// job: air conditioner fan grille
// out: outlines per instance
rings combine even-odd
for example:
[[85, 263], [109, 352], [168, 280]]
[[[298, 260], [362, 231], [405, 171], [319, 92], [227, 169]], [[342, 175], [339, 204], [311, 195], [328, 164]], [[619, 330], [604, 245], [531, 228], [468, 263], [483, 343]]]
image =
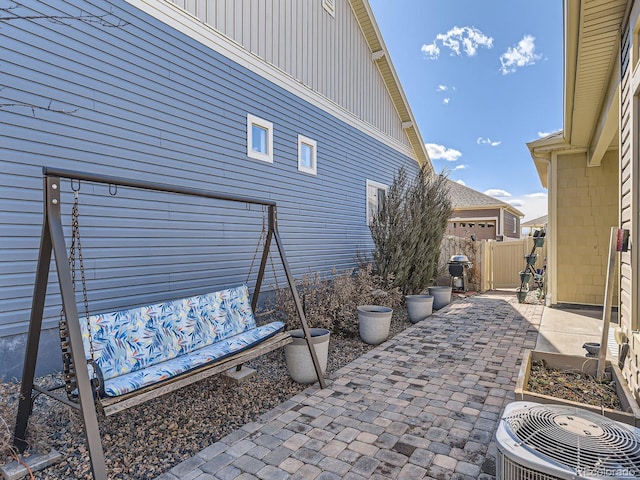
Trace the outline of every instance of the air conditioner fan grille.
[[538, 405], [513, 411], [503, 419], [508, 432], [518, 441], [521, 447], [545, 456], [577, 471], [595, 471], [618, 470], [640, 471], [640, 436], [633, 428], [628, 429], [614, 421], [588, 411], [559, 405]]

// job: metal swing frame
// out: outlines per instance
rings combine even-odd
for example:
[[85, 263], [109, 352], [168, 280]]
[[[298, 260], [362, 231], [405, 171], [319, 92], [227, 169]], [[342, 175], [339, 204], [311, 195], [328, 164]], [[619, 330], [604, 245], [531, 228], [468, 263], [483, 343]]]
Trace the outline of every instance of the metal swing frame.
[[[268, 224], [258, 273], [250, 307], [255, 311], [264, 276], [272, 242], [275, 241], [287, 281], [290, 288], [320, 386], [325, 389], [326, 383], [311, 338], [310, 331], [286, 256], [278, 228], [276, 202], [268, 200], [218, 193], [205, 190], [63, 169], [43, 167], [43, 221], [21, 386], [13, 443], [21, 453], [28, 447], [26, 432], [35, 396], [45, 394], [74, 408], [79, 408], [83, 423], [94, 480], [107, 480], [106, 465], [100, 434], [93, 387], [89, 374], [81, 334], [79, 317], [63, 228], [61, 210], [60, 180], [64, 178], [73, 181], [84, 181], [118, 187], [125, 187], [262, 206], [268, 208]], [[54, 258], [68, 330], [72, 357], [77, 381], [78, 404], [34, 385], [35, 375], [52, 252]], [[184, 376], [190, 377], [188, 382], [164, 382], [130, 395], [122, 402], [114, 403], [113, 413], [158, 396], [245, 362], [250, 359], [290, 342], [290, 335], [285, 333], [268, 349], [257, 347], [240, 353], [223, 361], [214, 363], [208, 371], [206, 366]]]

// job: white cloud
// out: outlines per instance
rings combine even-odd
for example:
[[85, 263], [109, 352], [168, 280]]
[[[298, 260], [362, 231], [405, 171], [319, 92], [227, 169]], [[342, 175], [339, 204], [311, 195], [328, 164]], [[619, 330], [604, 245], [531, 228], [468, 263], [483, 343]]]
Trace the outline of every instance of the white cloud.
[[423, 44], [421, 48], [421, 51], [426, 54], [426, 56], [430, 58], [431, 59], [436, 59], [438, 58], [440, 54], [440, 50], [435, 41], [431, 44]]
[[515, 72], [519, 68], [535, 64], [537, 60], [541, 59], [542, 55], [535, 53], [535, 37], [526, 34], [514, 47], [509, 47], [506, 52], [500, 56], [501, 67], [501, 71], [503, 75]]
[[489, 138], [478, 137], [477, 142], [477, 144], [484, 145], [489, 145], [493, 147], [498, 146], [503, 142], [499, 141], [493, 141]]
[[429, 155], [432, 160], [443, 159], [449, 161], [455, 161], [459, 159], [462, 155], [460, 151], [453, 149], [445, 147], [445, 146], [432, 143], [426, 143], [425, 146]]
[[446, 97], [448, 98], [444, 98], [443, 100], [443, 104], [449, 104], [450, 100], [450, 98]]
[[548, 204], [547, 193], [541, 192], [536, 193], [526, 194], [509, 200], [509, 203], [520, 210], [524, 215], [523, 222], [547, 215], [548, 211]]
[[440, 50], [438, 43], [452, 51], [451, 55], [460, 55], [462, 51], [468, 56], [476, 56], [478, 48], [485, 47], [489, 49], [493, 47], [493, 38], [486, 35], [479, 30], [473, 27], [459, 27], [455, 26], [450, 30], [443, 34], [438, 34], [433, 42], [429, 44], [423, 44], [420, 50], [424, 53], [431, 59], [435, 59], [439, 58]]
[[467, 168], [467, 165], [458, 165], [456, 166], [452, 169], [453, 171], [465, 169]]
[[496, 197], [511, 197], [511, 193], [501, 189], [489, 189], [484, 192], [484, 194], [489, 196]]
[[461, 185], [466, 186], [466, 184], [463, 180], [459, 179], [461, 180], [457, 180], [457, 182], [455, 182]]

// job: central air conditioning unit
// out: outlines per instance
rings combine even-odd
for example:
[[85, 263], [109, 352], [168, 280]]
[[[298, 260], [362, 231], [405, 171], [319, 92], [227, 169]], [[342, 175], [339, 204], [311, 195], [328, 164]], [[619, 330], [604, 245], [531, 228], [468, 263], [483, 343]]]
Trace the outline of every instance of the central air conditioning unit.
[[529, 402], [513, 402], [506, 407], [496, 434], [498, 451], [496, 480], [544, 480], [621, 479], [640, 478], [640, 429], [607, 418], [583, 409], [561, 405], [545, 405]]

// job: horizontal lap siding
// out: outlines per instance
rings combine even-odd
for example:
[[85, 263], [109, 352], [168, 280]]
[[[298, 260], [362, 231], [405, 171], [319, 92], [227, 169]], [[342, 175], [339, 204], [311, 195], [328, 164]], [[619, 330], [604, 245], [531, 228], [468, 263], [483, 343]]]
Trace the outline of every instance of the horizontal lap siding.
[[[622, 39], [621, 56], [621, 99], [620, 104], [621, 126], [620, 137], [621, 141], [620, 162], [620, 223], [622, 228], [631, 230], [633, 225], [632, 218], [634, 214], [633, 203], [633, 180], [632, 176], [633, 172], [631, 163], [632, 153], [631, 149], [632, 143], [632, 104], [633, 96], [631, 90], [631, 71], [630, 58], [631, 50], [630, 43], [631, 39], [629, 35], [625, 34]], [[632, 328], [637, 328], [632, 325], [632, 319], [629, 315], [633, 311], [632, 300], [632, 255], [627, 252], [621, 254], [620, 260], [621, 264], [620, 272], [621, 276], [620, 293], [621, 322]]]
[[372, 60], [370, 50], [348, 0], [337, 0], [335, 18], [323, 9], [321, 0], [172, 0], [175, 4], [208, 25], [232, 39], [251, 52], [290, 75], [294, 78], [405, 145], [410, 145], [392, 101], [377, 67]]
[[[632, 37], [630, 33], [636, 23], [636, 19], [632, 19], [623, 31], [621, 43], [620, 134], [620, 226], [631, 231], [631, 245], [637, 244], [638, 228], [636, 222], [638, 212], [637, 199], [637, 160], [633, 158], [638, 147], [633, 144], [638, 139], [637, 126], [635, 122], [633, 110], [634, 97], [632, 89], [632, 74], [634, 67], [632, 63]], [[620, 256], [620, 325], [627, 334], [638, 329], [637, 310], [637, 285], [634, 284], [637, 278], [637, 272], [633, 272], [637, 265], [637, 253], [634, 248], [627, 252], [622, 252]], [[640, 367], [638, 360], [640, 352], [634, 335], [630, 335], [630, 351], [622, 370], [632, 392], [637, 396], [640, 385], [638, 378]]]
[[504, 228], [503, 232], [506, 237], [516, 238], [520, 238], [519, 218], [505, 210], [504, 215]]
[[[26, 332], [41, 226], [41, 165], [87, 171], [275, 200], [278, 204], [280, 230], [294, 274], [353, 267], [356, 252], [371, 245], [365, 218], [365, 180], [370, 179], [389, 184], [401, 164], [415, 172], [417, 163], [240, 66], [122, 2], [51, 2], [52, 7], [36, 1], [24, 3], [33, 9], [19, 9], [18, 14], [78, 15], [80, 11], [124, 20], [125, 26], [112, 28], [70, 20], [60, 24], [44, 20], [3, 23], [0, 35], [3, 47], [0, 104], [26, 104], [0, 107], [0, 337]], [[261, 228], [261, 209], [120, 188], [113, 198], [105, 186], [81, 185], [81, 229], [91, 309], [95, 312], [194, 294], [240, 283], [245, 280]], [[257, 161], [246, 156], [246, 117], [247, 112], [274, 123], [274, 164]], [[297, 171], [297, 134], [310, 137], [318, 142], [318, 174], [314, 177]], [[46, 308], [46, 327], [54, 326], [59, 312], [58, 286], [52, 273]], [[67, 236], [72, 198], [67, 180], [63, 182], [63, 208]], [[283, 272], [277, 267], [279, 284], [284, 284]], [[275, 284], [269, 273], [267, 285]]]

